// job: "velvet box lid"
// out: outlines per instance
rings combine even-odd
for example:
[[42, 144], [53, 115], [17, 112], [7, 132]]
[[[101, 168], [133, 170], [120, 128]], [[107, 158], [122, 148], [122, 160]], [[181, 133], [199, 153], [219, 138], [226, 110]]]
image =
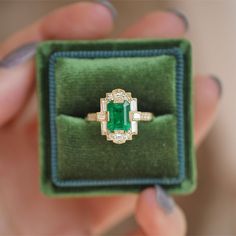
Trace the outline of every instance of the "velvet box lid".
[[[170, 193], [185, 194], [194, 190], [196, 183], [196, 172], [193, 141], [193, 120], [191, 58], [191, 47], [189, 41], [176, 39], [178, 40], [110, 40], [88, 41], [48, 41], [40, 44], [37, 51], [37, 87], [39, 99], [40, 135], [41, 184], [43, 192], [50, 196], [76, 196], [110, 194], [137, 192], [148, 186], [160, 185]], [[100, 111], [100, 100], [106, 93], [120, 87], [138, 99], [138, 110], [151, 112], [156, 116], [152, 122], [139, 123], [139, 134], [125, 144], [119, 145], [106, 141], [100, 130], [100, 123], [94, 122], [89, 122], [85, 120], [87, 113]]]

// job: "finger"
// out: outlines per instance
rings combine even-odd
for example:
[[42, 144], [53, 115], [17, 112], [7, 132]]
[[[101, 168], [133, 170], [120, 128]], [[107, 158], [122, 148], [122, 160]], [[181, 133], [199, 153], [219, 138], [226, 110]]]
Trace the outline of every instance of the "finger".
[[138, 228], [138, 229], [132, 231], [125, 235], [128, 236], [145, 236], [144, 232], [140, 229], [142, 228]]
[[0, 68], [0, 108], [1, 106], [0, 113], [0, 126], [4, 124], [11, 119], [13, 115], [17, 114], [18, 111], [19, 113], [20, 108], [29, 95], [29, 91], [32, 86], [33, 68], [32, 63], [29, 63], [26, 65], [27, 69], [23, 67], [18, 67], [14, 70], [8, 70], [10, 71], [2, 70]]
[[197, 76], [195, 80], [194, 100], [195, 106], [195, 123], [194, 127], [195, 131], [195, 144], [198, 145], [203, 139], [213, 124], [216, 117], [217, 112], [222, 93], [222, 86], [220, 80], [213, 76]]
[[[90, 3], [80, 3], [65, 7], [60, 9], [52, 13], [36, 23], [22, 31], [16, 34], [0, 46], [0, 56], [2, 59], [0, 62], [0, 103], [1, 107], [0, 116], [0, 126], [3, 125], [14, 117], [23, 105], [28, 95], [29, 89], [32, 86], [34, 74], [32, 72], [33, 68], [31, 63], [23, 63], [27, 60], [34, 54], [36, 44], [29, 44], [19, 47], [21, 45], [27, 42], [37, 41], [51, 38], [64, 39], [62, 38], [79, 39], [104, 37], [110, 33], [113, 24], [112, 15], [109, 9], [103, 5]], [[13, 96], [11, 95], [15, 92]]]
[[136, 219], [138, 223], [141, 227], [146, 236], [151, 236], [164, 236], [162, 235], [169, 236], [184, 236], [186, 232], [186, 223], [185, 218], [181, 210], [174, 202], [160, 187], [157, 187], [156, 190], [149, 188], [143, 191], [140, 196], [138, 200], [136, 212]]
[[188, 23], [187, 19], [183, 14], [176, 11], [156, 11], [151, 13], [150, 13], [137, 22], [122, 33], [121, 36], [123, 38], [138, 38], [136, 37], [145, 38], [155, 37], [160, 38], [171, 38], [182, 37], [184, 33], [188, 30]]
[[105, 5], [92, 3], [78, 3], [73, 5], [63, 8], [51, 14], [44, 19], [38, 24], [41, 24], [41, 30], [46, 38], [50, 38], [73, 39], [78, 36], [81, 39], [92, 39], [101, 38], [108, 35], [111, 31], [113, 27], [113, 19], [111, 11]]
[[93, 39], [105, 37], [112, 31], [113, 27], [113, 14], [112, 10], [104, 5], [96, 3], [91, 3], [87, 2], [85, 3], [77, 3], [66, 6], [56, 10], [39, 20], [35, 23], [19, 32], [15, 34], [5, 41], [0, 47], [0, 57], [3, 57], [14, 49], [20, 47], [28, 42], [32, 42], [44, 40], [49, 39]]

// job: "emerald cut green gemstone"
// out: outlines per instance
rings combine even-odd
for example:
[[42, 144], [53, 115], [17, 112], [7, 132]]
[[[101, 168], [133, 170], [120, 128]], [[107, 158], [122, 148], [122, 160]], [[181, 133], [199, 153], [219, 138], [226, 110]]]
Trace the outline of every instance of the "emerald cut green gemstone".
[[108, 130], [112, 132], [115, 130], [122, 130], [127, 131], [131, 128], [131, 124], [129, 118], [130, 107], [130, 103], [127, 101], [126, 101], [123, 103], [115, 103], [112, 101], [107, 104], [107, 110], [109, 113], [109, 121], [107, 122], [107, 126]]

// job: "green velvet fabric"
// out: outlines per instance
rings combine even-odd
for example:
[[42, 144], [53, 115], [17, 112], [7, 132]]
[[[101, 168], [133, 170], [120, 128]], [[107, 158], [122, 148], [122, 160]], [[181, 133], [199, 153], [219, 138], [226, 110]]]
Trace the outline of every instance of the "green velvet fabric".
[[176, 118], [172, 115], [165, 115], [157, 117], [153, 122], [139, 124], [139, 135], [134, 138], [133, 142], [127, 142], [122, 145], [117, 145], [106, 141], [105, 137], [101, 137], [99, 124], [87, 122], [83, 119], [60, 115], [57, 120], [58, 128], [58, 143], [59, 175], [61, 179], [91, 179], [95, 180], [102, 179], [119, 179], [157, 177], [174, 177], [178, 175], [178, 165], [176, 141], [176, 136], [173, 131], [176, 131]]
[[[142, 178], [169, 178], [179, 176], [179, 166], [177, 152], [176, 106], [176, 89], [175, 85], [176, 73], [176, 59], [172, 56], [155, 56], [157, 57], [139, 58], [74, 59], [68, 58], [61, 58], [57, 60], [55, 73], [56, 89], [57, 127], [58, 176], [62, 179], [68, 180], [89, 179], [96, 180]], [[38, 88], [40, 107], [40, 134], [42, 186], [43, 191], [49, 195], [65, 196], [103, 194], [114, 194], [140, 191], [144, 186], [132, 186], [76, 187], [65, 188], [56, 186], [51, 182], [50, 161], [50, 147], [48, 91], [48, 61], [51, 54], [56, 51], [75, 50], [146, 49], [180, 47], [185, 54], [185, 81], [184, 85], [185, 111], [186, 179], [178, 185], [162, 186], [172, 193], [184, 193], [191, 192], [195, 186], [196, 177], [192, 138], [191, 64], [190, 47], [186, 41], [176, 40], [153, 41], [133, 40], [129, 41], [82, 41], [78, 42], [64, 41], [65, 42], [55, 41], [43, 43], [39, 46], [37, 56]], [[133, 136], [134, 140], [121, 145], [117, 145], [105, 140], [105, 137], [100, 135], [100, 124], [84, 120], [87, 113], [99, 111], [99, 99], [115, 88], [121, 88], [132, 93], [132, 96], [138, 98], [138, 107], [140, 111], [152, 111], [155, 115], [153, 122], [139, 123], [139, 136]]]
[[56, 66], [57, 106], [58, 114], [63, 114], [76, 117], [85, 117], [87, 113], [99, 111], [100, 102], [100, 98], [105, 96], [106, 92], [110, 92], [116, 88], [121, 88], [127, 91], [132, 91], [132, 95], [138, 98], [138, 103], [140, 111], [151, 111], [158, 117], [154, 122], [144, 123], [140, 124], [139, 135], [135, 137], [133, 142], [128, 142], [123, 145], [117, 145], [107, 141], [100, 134], [100, 123], [93, 124], [77, 118], [70, 119], [70, 117], [59, 119], [57, 128], [58, 130], [58, 144], [59, 176], [63, 179], [105, 179], [128, 178], [167, 177], [174, 177], [178, 175], [178, 162], [176, 142], [176, 117], [172, 115], [172, 119], [164, 114], [171, 114], [175, 114], [175, 57], [160, 56], [159, 57], [143, 58], [131, 58], [93, 59], [59, 59]]
[[121, 88], [132, 93], [132, 96], [138, 98], [138, 108], [142, 111], [152, 111], [155, 115], [170, 114], [175, 113], [176, 109], [175, 76], [175, 58], [171, 56], [158, 56], [160, 57], [140, 58], [126, 58], [90, 59], [71, 59], [67, 58], [59, 59], [56, 65], [57, 107], [58, 113], [80, 117], [84, 117], [90, 112], [97, 112], [100, 108], [100, 98], [105, 97], [106, 92], [110, 92], [116, 88]]

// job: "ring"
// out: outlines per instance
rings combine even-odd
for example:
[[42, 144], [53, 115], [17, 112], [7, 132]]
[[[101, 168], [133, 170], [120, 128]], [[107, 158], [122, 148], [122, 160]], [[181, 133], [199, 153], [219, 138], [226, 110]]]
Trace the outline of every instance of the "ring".
[[137, 110], [137, 98], [132, 98], [131, 92], [126, 92], [121, 89], [115, 89], [110, 93], [106, 93], [106, 97], [100, 99], [100, 112], [94, 113], [89, 113], [86, 118], [89, 121], [96, 121], [101, 123], [101, 134], [106, 136], [107, 140], [117, 144], [123, 144], [128, 140], [132, 140], [132, 136], [138, 134], [138, 121], [151, 121], [153, 118], [153, 114], [149, 112], [141, 112]]

